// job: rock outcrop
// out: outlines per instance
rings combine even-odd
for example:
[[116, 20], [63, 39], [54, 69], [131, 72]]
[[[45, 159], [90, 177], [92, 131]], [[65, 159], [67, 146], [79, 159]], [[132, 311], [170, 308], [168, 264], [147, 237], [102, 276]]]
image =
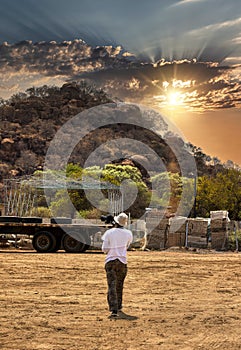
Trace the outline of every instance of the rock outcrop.
[[[57, 130], [73, 116], [89, 108], [103, 104], [114, 102], [112, 98], [103, 91], [88, 85], [84, 82], [73, 82], [64, 84], [61, 88], [44, 86], [39, 88], [31, 88], [22, 93], [13, 96], [7, 101], [2, 101], [0, 107], [0, 183], [6, 178], [17, 175], [20, 176], [30, 174], [43, 166], [46, 153], [50, 142], [56, 134]], [[74, 151], [71, 157], [71, 161], [83, 165], [88, 155], [101, 145], [108, 141], [124, 137], [136, 139], [152, 148], [162, 160], [167, 170], [174, 171], [179, 171], [179, 166], [175, 154], [177, 150], [186, 152], [186, 145], [180, 137], [171, 133], [167, 135], [168, 143], [172, 145], [171, 149], [165, 141], [149, 130], [138, 126], [131, 127], [127, 124], [109, 126], [107, 127], [101, 127], [83, 138]], [[210, 173], [213, 169], [205, 164], [205, 154], [202, 159], [198, 158], [200, 173]], [[138, 163], [152, 162], [151, 157], [143, 160], [134, 157], [131, 162], [138, 167]], [[107, 147], [104, 151], [103, 156], [108, 160], [112, 154], [112, 149]], [[148, 177], [144, 169], [140, 167], [144, 177]], [[123, 158], [128, 159], [128, 150], [126, 150], [126, 157]], [[159, 120], [159, 125], [163, 122]]]

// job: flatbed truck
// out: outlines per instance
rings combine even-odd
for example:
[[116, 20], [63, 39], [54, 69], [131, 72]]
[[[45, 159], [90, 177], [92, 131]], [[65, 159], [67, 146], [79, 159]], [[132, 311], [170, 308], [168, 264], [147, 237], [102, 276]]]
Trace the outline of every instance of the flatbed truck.
[[96, 233], [103, 232], [110, 226], [106, 224], [100, 224], [96, 225], [91, 223], [90, 224], [82, 223], [76, 223], [76, 221], [68, 218], [53, 218], [46, 222], [41, 218], [0, 216], [0, 235], [14, 235], [15, 237], [25, 235], [31, 236], [33, 248], [40, 253], [49, 253], [56, 252], [60, 249], [64, 249], [67, 253], [81, 253], [90, 248], [91, 242], [91, 236], [95, 235]]

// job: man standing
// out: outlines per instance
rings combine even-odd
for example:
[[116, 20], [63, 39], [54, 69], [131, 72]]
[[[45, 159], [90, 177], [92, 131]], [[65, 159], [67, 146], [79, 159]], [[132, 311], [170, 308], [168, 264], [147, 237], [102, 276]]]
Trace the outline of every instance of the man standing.
[[132, 232], [123, 227], [127, 224], [128, 216], [124, 213], [120, 213], [119, 215], [114, 217], [114, 227], [106, 231], [102, 237], [103, 242], [102, 247], [103, 252], [107, 253], [105, 260], [105, 269], [107, 278], [108, 288], [107, 299], [112, 318], [118, 317], [118, 313], [122, 308], [122, 298], [124, 281], [127, 274], [127, 250], [133, 239]]

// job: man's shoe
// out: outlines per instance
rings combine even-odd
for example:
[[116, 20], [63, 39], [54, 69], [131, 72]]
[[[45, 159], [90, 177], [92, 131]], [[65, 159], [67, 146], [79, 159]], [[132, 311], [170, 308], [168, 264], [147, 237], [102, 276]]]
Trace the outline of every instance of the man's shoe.
[[118, 312], [115, 310], [114, 309], [111, 313], [110, 318], [117, 318], [118, 316]]

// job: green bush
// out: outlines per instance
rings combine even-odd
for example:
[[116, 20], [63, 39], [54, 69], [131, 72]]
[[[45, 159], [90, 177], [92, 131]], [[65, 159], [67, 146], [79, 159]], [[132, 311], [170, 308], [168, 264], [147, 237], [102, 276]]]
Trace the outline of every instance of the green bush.
[[90, 219], [99, 219], [102, 214], [100, 210], [96, 208], [94, 208], [90, 210], [83, 210], [79, 211], [79, 218]]
[[52, 216], [51, 211], [49, 208], [45, 207], [37, 207], [33, 209], [31, 215], [34, 216], [45, 218], [50, 218]]

